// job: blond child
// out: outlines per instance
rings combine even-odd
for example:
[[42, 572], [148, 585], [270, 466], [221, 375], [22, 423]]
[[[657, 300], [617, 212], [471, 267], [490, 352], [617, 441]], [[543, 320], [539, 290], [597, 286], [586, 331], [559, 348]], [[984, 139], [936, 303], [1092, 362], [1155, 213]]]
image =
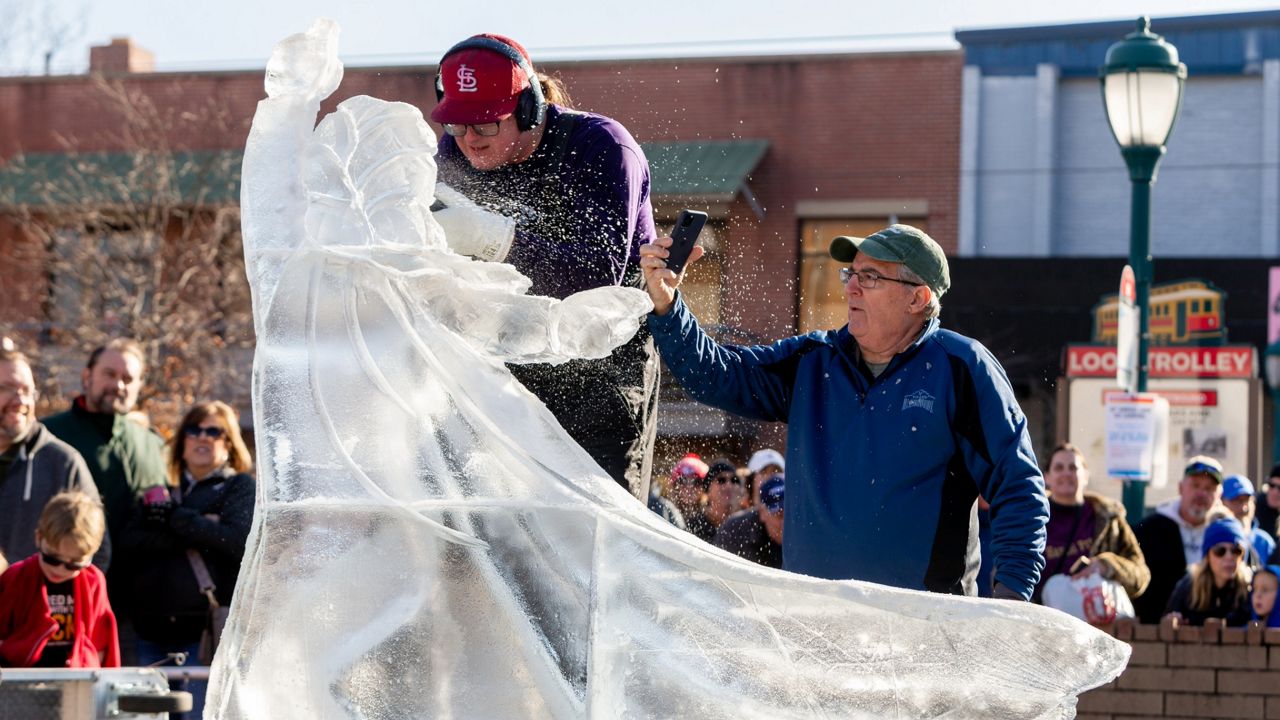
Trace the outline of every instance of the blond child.
[[1274, 607], [1280, 585], [1280, 566], [1268, 565], [1255, 570], [1251, 586], [1251, 603], [1253, 611], [1253, 620], [1262, 624], [1267, 627], [1280, 627], [1280, 612], [1276, 612]]
[[11, 667], [119, 667], [120, 657], [116, 620], [108, 600], [104, 574], [89, 562], [101, 544], [105, 530], [105, 516], [99, 500], [79, 492], [63, 492], [50, 499], [41, 513], [35, 534], [37, 553], [10, 566], [0, 577], [0, 664]]

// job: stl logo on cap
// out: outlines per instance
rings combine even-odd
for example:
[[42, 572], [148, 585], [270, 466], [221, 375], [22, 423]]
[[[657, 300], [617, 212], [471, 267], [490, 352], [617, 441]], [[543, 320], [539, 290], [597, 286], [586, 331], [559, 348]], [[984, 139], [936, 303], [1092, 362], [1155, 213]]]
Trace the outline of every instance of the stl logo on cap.
[[477, 80], [473, 69], [464, 64], [459, 64], [456, 75], [459, 92], [476, 92], [478, 87]]

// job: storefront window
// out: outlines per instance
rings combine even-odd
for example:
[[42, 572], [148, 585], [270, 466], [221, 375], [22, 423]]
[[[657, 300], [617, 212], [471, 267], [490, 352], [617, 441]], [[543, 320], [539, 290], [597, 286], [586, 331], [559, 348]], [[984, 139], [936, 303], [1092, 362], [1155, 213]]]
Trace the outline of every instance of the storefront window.
[[828, 251], [831, 240], [842, 235], [865, 237], [897, 221], [928, 230], [922, 218], [878, 218], [803, 220], [800, 226], [802, 234], [799, 282], [800, 298], [799, 329], [801, 333], [842, 327], [847, 323], [847, 307], [839, 277], [840, 264], [829, 256]]

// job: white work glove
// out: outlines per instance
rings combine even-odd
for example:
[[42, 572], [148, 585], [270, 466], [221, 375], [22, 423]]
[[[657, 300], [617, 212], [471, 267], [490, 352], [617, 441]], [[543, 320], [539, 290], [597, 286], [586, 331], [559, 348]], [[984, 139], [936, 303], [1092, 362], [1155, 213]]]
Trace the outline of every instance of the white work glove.
[[441, 182], [436, 184], [435, 197], [446, 207], [433, 211], [434, 217], [444, 230], [446, 243], [454, 252], [484, 261], [501, 262], [505, 259], [513, 242], [516, 222], [512, 219], [484, 209], [447, 184]]

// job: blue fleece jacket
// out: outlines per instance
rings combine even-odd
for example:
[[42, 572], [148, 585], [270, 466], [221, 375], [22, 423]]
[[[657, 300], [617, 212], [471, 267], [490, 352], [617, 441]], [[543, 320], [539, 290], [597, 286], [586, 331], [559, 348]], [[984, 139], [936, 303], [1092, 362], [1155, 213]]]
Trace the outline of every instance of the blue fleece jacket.
[[1029, 599], [1044, 564], [1045, 528], [1049, 515], [1043, 480], [1031, 446], [1026, 423], [1003, 369], [989, 351], [976, 341], [943, 329], [934, 319], [910, 348], [895, 357], [877, 379], [860, 369], [857, 344], [845, 328], [788, 338], [764, 347], [720, 346], [702, 331], [680, 297], [665, 316], [650, 315], [648, 322], [662, 357], [680, 384], [697, 400], [746, 417], [789, 423], [787, 450], [787, 500], [783, 541], [784, 569], [817, 577], [864, 580], [904, 588], [973, 595], [979, 561], [975, 502], [979, 494], [991, 504], [992, 544], [997, 582]]

